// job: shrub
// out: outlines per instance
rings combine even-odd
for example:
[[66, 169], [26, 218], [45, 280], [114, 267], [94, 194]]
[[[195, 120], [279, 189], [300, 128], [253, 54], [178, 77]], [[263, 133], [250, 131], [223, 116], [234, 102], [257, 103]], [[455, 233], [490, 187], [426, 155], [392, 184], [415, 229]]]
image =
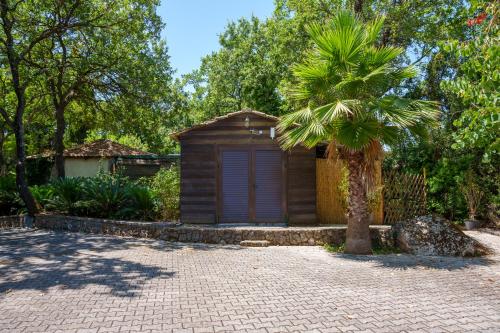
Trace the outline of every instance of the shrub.
[[118, 211], [126, 207], [127, 198], [127, 186], [129, 185], [129, 181], [127, 178], [117, 174], [113, 175], [104, 173], [100, 173], [95, 178], [87, 178], [83, 186], [84, 197], [82, 201], [79, 205], [81, 209], [86, 209], [89, 216], [111, 218], [119, 217]]
[[51, 203], [54, 199], [55, 194], [54, 187], [50, 184], [46, 184], [48, 185], [37, 185], [30, 187], [33, 196], [42, 209], [46, 209], [44, 208]]
[[180, 185], [180, 176], [178, 166], [172, 166], [168, 169], [162, 169], [150, 180], [150, 187], [153, 193], [158, 198], [157, 209], [160, 218], [166, 220], [177, 220], [179, 217], [179, 207]]
[[24, 206], [20, 198], [16, 187], [15, 176], [14, 174], [10, 174], [6, 176], [0, 177], [0, 215], [12, 215], [20, 213], [20, 212]]
[[26, 178], [29, 185], [41, 185], [45, 184], [50, 181], [51, 171], [54, 164], [53, 158], [40, 157], [42, 158], [28, 159], [26, 161]]
[[136, 184], [129, 184], [125, 189], [126, 201], [126, 205], [116, 213], [121, 218], [128, 219], [153, 220], [158, 216], [157, 211], [157, 199], [153, 192], [147, 187]]
[[58, 179], [53, 181], [47, 185], [43, 185], [38, 188], [38, 196], [37, 200], [45, 210], [58, 212], [73, 215], [78, 215], [81, 211], [80, 203], [84, 198], [84, 188], [85, 178], [70, 178]]
[[[70, 215], [109, 218], [149, 220], [164, 219], [177, 219], [179, 215], [179, 173], [176, 167], [168, 169], [162, 169], [153, 178], [140, 180], [135, 182], [119, 174], [99, 173], [96, 177], [88, 178], [67, 178], [54, 180], [47, 184], [34, 186], [30, 188], [35, 199], [44, 211]], [[18, 213], [22, 208], [22, 203], [17, 193], [14, 178], [0, 178], [0, 215], [6, 215]]]
[[465, 178], [460, 187], [460, 189], [463, 194], [468, 207], [469, 217], [470, 220], [475, 220], [480, 205], [484, 195], [484, 193], [476, 182], [475, 179], [476, 177], [470, 169], [466, 174]]

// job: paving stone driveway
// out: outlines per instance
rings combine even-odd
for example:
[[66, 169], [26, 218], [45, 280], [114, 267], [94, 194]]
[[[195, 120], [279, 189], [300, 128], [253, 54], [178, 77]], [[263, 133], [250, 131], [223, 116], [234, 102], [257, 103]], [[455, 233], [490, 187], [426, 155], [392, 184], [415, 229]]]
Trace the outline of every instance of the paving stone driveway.
[[[360, 257], [329, 254], [319, 247], [290, 247], [242, 248], [235, 246], [220, 246], [177, 244], [158, 241], [39, 231], [0, 230], [0, 332], [208, 332], [237, 331], [246, 332], [339, 332], [352, 331], [385, 332], [417, 331], [422, 332], [500, 332], [500, 259], [497, 255], [484, 259], [427, 258], [403, 255]], [[474, 236], [495, 247], [500, 247], [500, 237], [476, 232]]]

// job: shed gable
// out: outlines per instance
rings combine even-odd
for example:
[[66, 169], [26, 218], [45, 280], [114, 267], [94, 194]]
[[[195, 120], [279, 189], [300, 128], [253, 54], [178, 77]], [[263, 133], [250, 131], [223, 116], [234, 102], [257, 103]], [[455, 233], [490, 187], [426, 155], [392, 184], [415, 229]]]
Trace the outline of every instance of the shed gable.
[[250, 110], [243, 110], [237, 112], [231, 113], [200, 124], [176, 133], [172, 134], [173, 138], [184, 143], [192, 142], [201, 143], [218, 143], [222, 144], [241, 143], [261, 143], [276, 144], [275, 140], [271, 139], [270, 134], [271, 128], [275, 128], [279, 118], [256, 111]]

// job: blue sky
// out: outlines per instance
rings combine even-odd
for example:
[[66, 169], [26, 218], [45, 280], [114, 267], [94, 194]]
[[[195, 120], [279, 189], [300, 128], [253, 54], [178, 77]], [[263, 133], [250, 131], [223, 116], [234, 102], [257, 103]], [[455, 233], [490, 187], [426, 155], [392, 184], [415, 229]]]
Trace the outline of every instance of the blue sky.
[[179, 77], [199, 67], [201, 57], [217, 50], [219, 46], [218, 41], [218, 35], [223, 32], [225, 27], [230, 21], [234, 21], [241, 17], [250, 17], [252, 14], [260, 18], [271, 16], [274, 8], [273, 0], [163, 0], [158, 12], [166, 24], [162, 37], [166, 39], [171, 59], [171, 64], [177, 71], [175, 76]]

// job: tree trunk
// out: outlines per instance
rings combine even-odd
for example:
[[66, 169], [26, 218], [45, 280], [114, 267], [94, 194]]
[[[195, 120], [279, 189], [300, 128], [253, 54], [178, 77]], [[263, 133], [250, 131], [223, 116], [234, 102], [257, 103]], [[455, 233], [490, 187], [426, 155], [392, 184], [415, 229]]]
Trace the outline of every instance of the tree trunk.
[[20, 118], [21, 117], [17, 117], [14, 131], [16, 144], [16, 155], [17, 159], [16, 164], [16, 185], [21, 198], [26, 206], [27, 212], [29, 216], [34, 216], [38, 211], [37, 207], [36, 202], [28, 187], [26, 179], [25, 163], [26, 159], [24, 140], [24, 127]]
[[363, 172], [364, 152], [352, 152], [348, 155], [349, 185], [348, 218], [348, 225], [346, 239], [345, 253], [356, 254], [372, 254], [369, 226], [369, 218], [367, 196], [365, 183], [363, 177]]
[[354, 12], [359, 15], [362, 13], [363, 6], [364, 0], [355, 0], [354, 5]]
[[12, 122], [6, 112], [2, 112], [2, 115], [13, 130], [15, 136], [16, 148], [16, 186], [21, 198], [26, 206], [28, 218], [25, 218], [25, 222], [31, 222], [34, 215], [38, 212], [36, 202], [28, 187], [26, 179], [25, 160], [26, 162], [25, 143], [23, 118], [26, 104], [25, 95], [26, 86], [21, 83], [19, 66], [21, 61], [19, 54], [15, 52], [15, 47], [13, 31], [14, 20], [11, 19], [9, 13], [12, 10], [7, 1], [4, 0], [0, 2], [1, 27], [4, 33], [3, 44], [6, 48], [1, 50], [7, 57], [10, 69], [10, 73], [12, 77], [12, 85], [17, 98], [16, 114]]
[[0, 129], [0, 177], [2, 177], [6, 175], [6, 171], [7, 169], [6, 164], [6, 160], [4, 156], [4, 145], [5, 139], [4, 130], [5, 130], [2, 126]]
[[65, 178], [65, 174], [64, 151], [64, 138], [65, 126], [64, 109], [64, 105], [57, 105], [55, 113], [56, 121], [55, 146], [55, 164], [58, 178]]

